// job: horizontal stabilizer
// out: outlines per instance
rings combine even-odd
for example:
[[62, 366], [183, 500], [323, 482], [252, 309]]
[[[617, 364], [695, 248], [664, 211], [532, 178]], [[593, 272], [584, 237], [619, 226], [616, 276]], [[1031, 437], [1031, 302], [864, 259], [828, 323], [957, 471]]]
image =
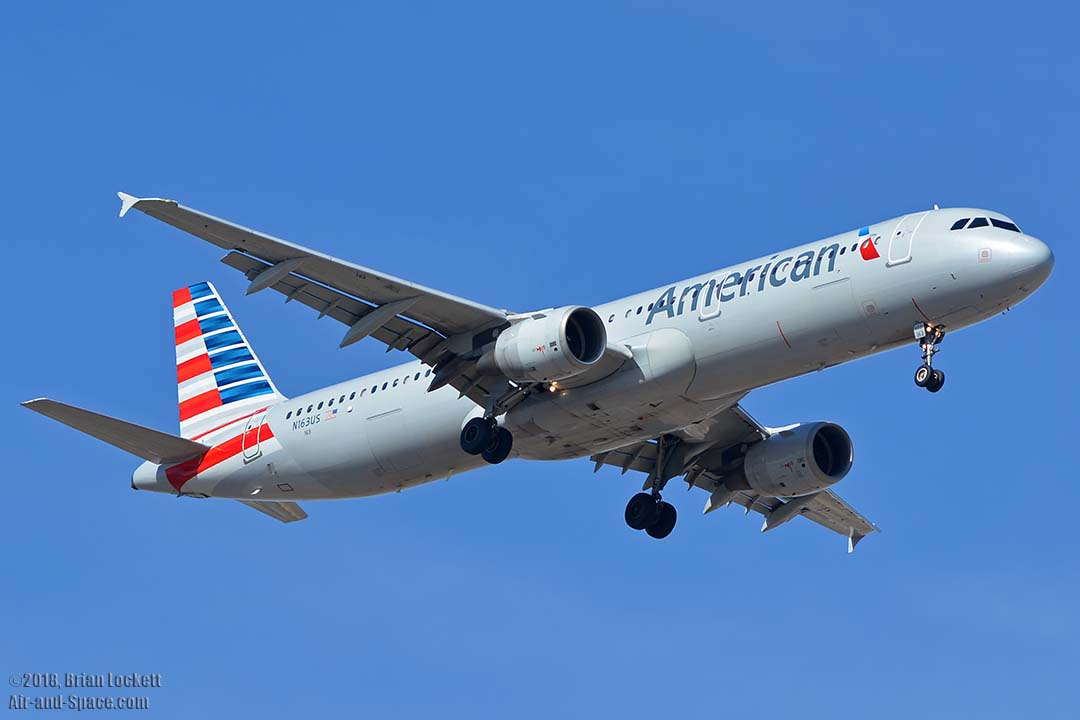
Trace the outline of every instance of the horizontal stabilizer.
[[171, 464], [185, 461], [205, 454], [209, 449], [206, 445], [48, 399], [41, 398], [24, 402], [23, 406], [144, 459], [157, 464]]
[[241, 503], [282, 522], [287, 523], [302, 520], [308, 517], [307, 513], [295, 502], [266, 501], [254, 501], [240, 500]]

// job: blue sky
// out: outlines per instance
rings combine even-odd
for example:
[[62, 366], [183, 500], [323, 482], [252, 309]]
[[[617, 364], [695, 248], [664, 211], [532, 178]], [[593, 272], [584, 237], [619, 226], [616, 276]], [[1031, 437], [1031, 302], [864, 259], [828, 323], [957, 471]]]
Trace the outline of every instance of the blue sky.
[[[0, 29], [7, 328], [0, 378], [5, 454], [0, 653], [3, 672], [162, 672], [165, 687], [152, 693], [153, 717], [255, 713], [270, 717], [534, 717], [604, 715], [725, 717], [1076, 717], [1080, 589], [1072, 509], [1080, 500], [1070, 449], [1076, 442], [1076, 217], [1080, 58], [1073, 48], [1076, 11], [1061, 4], [820, 3], [731, 6], [714, 3], [394, 3], [360, 9], [317, 4], [13, 5]], [[16, 402], [42, 394], [171, 432], [177, 425], [169, 291], [204, 278], [215, 282], [283, 393], [295, 394], [396, 363], [372, 340], [338, 351], [341, 327], [266, 293], [243, 298], [243, 278], [217, 261], [222, 252], [139, 215], [118, 221], [116, 191], [165, 196], [312, 247], [492, 305], [519, 310], [605, 300], [934, 204], [996, 208], [1051, 245], [1058, 263], [1039, 294], [1004, 316], [948, 338], [938, 359], [949, 385], [936, 397], [913, 387], [914, 346], [758, 391], [743, 404], [765, 423], [836, 419], [852, 432], [856, 467], [837, 490], [884, 529], [847, 557], [842, 539], [800, 520], [765, 536], [735, 508], [700, 517], [703, 493], [668, 492], [682, 519], [670, 539], [658, 543], [623, 526], [622, 508], [640, 480], [579, 462], [505, 464], [393, 496], [308, 506], [311, 519], [286, 527], [234, 504], [132, 493], [127, 484], [136, 459], [19, 408]]]

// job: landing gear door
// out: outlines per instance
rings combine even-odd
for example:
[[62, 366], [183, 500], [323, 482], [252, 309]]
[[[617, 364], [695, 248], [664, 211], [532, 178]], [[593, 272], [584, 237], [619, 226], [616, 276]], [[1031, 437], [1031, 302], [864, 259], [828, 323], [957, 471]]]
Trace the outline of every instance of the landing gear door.
[[264, 421], [266, 416], [266, 412], [260, 412], [250, 417], [247, 421], [242, 439], [242, 448], [243, 458], [245, 463], [250, 462], [258, 458], [261, 454], [261, 434]]
[[929, 213], [923, 212], [906, 216], [900, 220], [893, 233], [889, 244], [887, 266], [890, 267], [910, 262], [912, 255], [913, 238], [922, 222]]

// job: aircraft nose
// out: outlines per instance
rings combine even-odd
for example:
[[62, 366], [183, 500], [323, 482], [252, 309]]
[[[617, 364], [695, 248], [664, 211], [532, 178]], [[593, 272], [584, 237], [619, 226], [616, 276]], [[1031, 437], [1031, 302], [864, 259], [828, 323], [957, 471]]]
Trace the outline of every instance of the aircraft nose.
[[1016, 241], [1013, 250], [1014, 263], [1017, 268], [1017, 275], [1021, 276], [1026, 282], [1032, 285], [1032, 289], [1041, 285], [1050, 276], [1054, 263], [1054, 256], [1049, 247], [1042, 241], [1034, 237], [1026, 235]]

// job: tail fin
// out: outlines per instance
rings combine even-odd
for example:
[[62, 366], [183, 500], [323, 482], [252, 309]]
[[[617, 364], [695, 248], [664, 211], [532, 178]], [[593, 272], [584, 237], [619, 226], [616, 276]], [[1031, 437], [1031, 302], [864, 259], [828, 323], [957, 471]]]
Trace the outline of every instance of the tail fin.
[[173, 292], [173, 310], [175, 331], [179, 409], [181, 436], [188, 439], [198, 439], [234, 421], [247, 416], [257, 409], [284, 399], [270, 379], [212, 284], [204, 281]]

